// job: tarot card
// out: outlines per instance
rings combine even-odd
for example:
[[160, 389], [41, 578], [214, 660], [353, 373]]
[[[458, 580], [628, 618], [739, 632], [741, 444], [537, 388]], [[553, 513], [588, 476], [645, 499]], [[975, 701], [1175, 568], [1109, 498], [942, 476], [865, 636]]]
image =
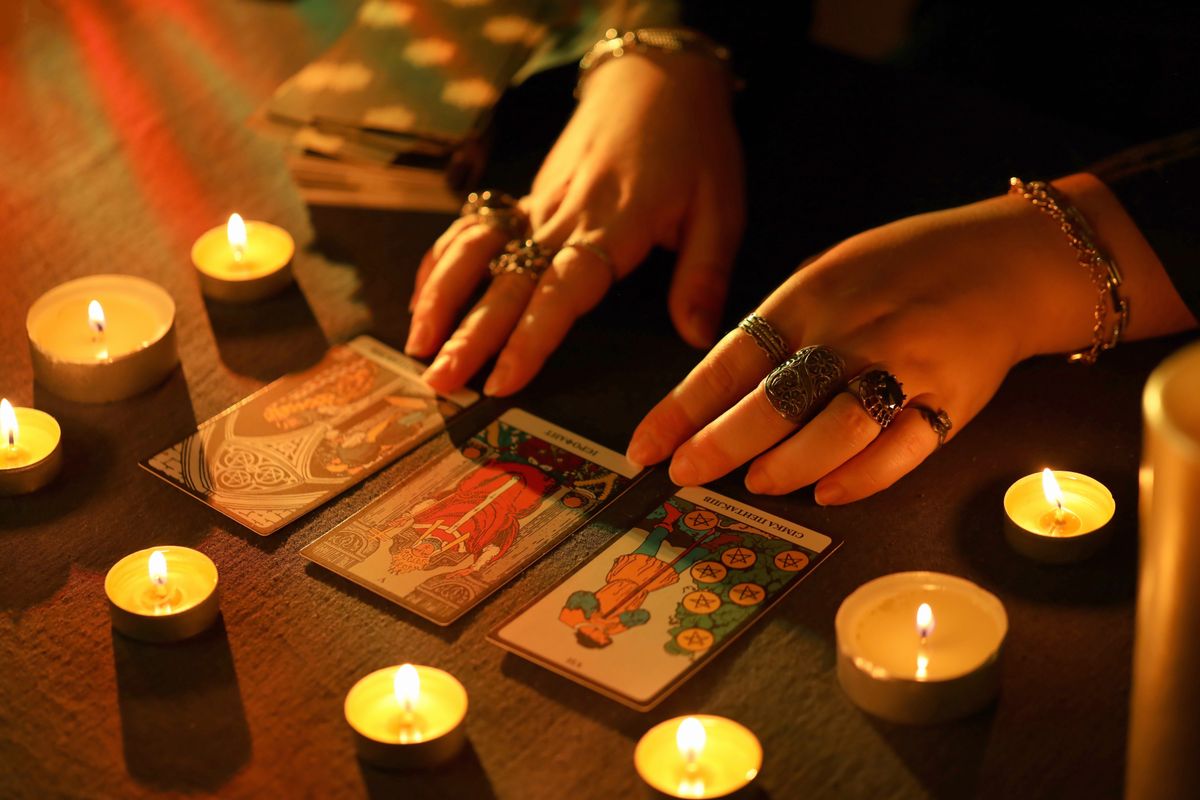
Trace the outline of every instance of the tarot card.
[[763, 615], [837, 546], [829, 537], [700, 487], [679, 490], [564, 580], [489, 634], [490, 641], [638, 710], [650, 710]]
[[301, 555], [439, 624], [447, 626], [565, 538], [630, 485], [640, 470], [623, 456], [518, 409], [513, 408], [457, 448], [447, 442], [430, 460], [415, 465], [400, 483], [353, 516], [301, 550]]
[[258, 534], [267, 536], [372, 474], [445, 427], [446, 421], [479, 399], [477, 394], [466, 389], [443, 399], [420, 379], [423, 366], [370, 337], [363, 336], [331, 349], [317, 366], [279, 379], [200, 425], [194, 434], [143, 462], [143, 467]]

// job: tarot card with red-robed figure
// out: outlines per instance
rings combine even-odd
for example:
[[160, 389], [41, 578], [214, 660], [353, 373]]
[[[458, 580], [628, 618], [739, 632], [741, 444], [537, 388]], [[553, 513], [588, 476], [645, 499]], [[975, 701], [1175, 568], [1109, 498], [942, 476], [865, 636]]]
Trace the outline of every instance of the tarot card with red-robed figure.
[[488, 638], [496, 644], [639, 710], [652, 708], [750, 626], [837, 547], [829, 537], [701, 487], [681, 489], [564, 580], [492, 632]]
[[628, 486], [639, 470], [623, 456], [518, 409], [510, 410], [457, 448], [447, 445], [427, 464], [413, 470], [401, 483], [301, 551], [305, 557], [439, 624], [448, 625], [569, 535]]

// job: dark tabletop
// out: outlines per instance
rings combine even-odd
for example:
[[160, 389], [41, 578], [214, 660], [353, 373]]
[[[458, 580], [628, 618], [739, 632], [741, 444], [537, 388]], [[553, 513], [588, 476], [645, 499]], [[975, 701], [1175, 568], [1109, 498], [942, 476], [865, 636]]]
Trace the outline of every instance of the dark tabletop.
[[[1126, 346], [1089, 370], [1044, 358], [1017, 367], [991, 404], [955, 441], [890, 490], [844, 509], [815, 507], [810, 491], [755, 503], [844, 540], [845, 544], [762, 622], [653, 712], [640, 714], [497, 649], [484, 634], [606, 541], [623, 523], [610, 514], [580, 532], [455, 625], [440, 629], [306, 562], [297, 551], [388, 488], [396, 468], [386, 470], [272, 537], [258, 538], [140, 470], [136, 464], [269, 380], [314, 362], [328, 345], [365, 331], [399, 346], [407, 328], [406, 302], [416, 261], [448, 219], [430, 215], [304, 208], [276, 147], [243, 124], [274, 87], [326, 47], [352, 16], [356, 2], [23, 1], [0, 11], [0, 395], [53, 412], [64, 428], [65, 469], [55, 484], [31, 496], [0, 500], [0, 795], [7, 797], [183, 795], [562, 798], [623, 796], [639, 787], [631, 759], [636, 738], [661, 719], [691, 711], [728, 715], [756, 731], [766, 751], [761, 785], [770, 797], [1117, 796], [1121, 791], [1130, 678], [1141, 385], [1147, 373], [1178, 341]], [[749, 143], [751, 222], [726, 320], [730, 325], [803, 257], [856, 230], [903, 215], [1001, 191], [1009, 174], [1041, 178], [1076, 169], [1105, 146], [1104, 137], [959, 88], [811, 52], [797, 56], [796, 98], [771, 102], [753, 85], [740, 101]], [[884, 573], [916, 569], [941, 570], [976, 581], [1002, 598], [1011, 623], [996, 706], [963, 722], [925, 729], [887, 725], [862, 714], [840, 692], [834, 674], [833, 613], [853, 588]], [[181, 367], [161, 387], [107, 407], [71, 404], [33, 385], [24, 329], [25, 310], [42, 292], [67, 279], [100, 272], [140, 274], [164, 286], [176, 300]], [[620, 450], [637, 420], [701, 356], [677, 340], [664, 309], [671, 259], [657, 254], [580, 324], [517, 404]], [[470, 693], [469, 748], [452, 767], [426, 775], [389, 775], [358, 763], [340, 710], [346, 690], [367, 671], [404, 661], [436, 665], [457, 674]], [[222, 573], [222, 621], [197, 639], [167, 647], [138, 644], [111, 631], [102, 583], [117, 558], [152, 544], [187, 544], [212, 556]], [[1045, 465], [1086, 472], [1105, 482], [1117, 497], [1116, 542], [1090, 563], [1053, 569], [1024, 561], [1003, 542], [1001, 496], [1008, 483]], [[297, 238], [296, 287], [255, 307], [225, 307], [202, 300], [188, 257], [190, 243], [233, 210], [285, 226]], [[536, 77], [506, 100], [498, 113], [489, 181], [520, 192], [568, 111], [570, 75]], [[745, 499], [737, 474], [716, 487]]]

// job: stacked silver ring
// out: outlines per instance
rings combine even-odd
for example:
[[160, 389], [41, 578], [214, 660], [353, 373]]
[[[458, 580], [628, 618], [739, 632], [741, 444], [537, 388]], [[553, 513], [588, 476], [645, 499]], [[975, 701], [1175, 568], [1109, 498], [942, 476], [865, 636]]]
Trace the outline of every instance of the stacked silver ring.
[[821, 344], [802, 348], [772, 371], [765, 380], [765, 392], [774, 409], [787, 420], [798, 425], [804, 424], [815, 411], [825, 405], [839, 387], [844, 371], [844, 361], [831, 349]]
[[755, 313], [750, 313], [737, 326], [749, 335], [774, 365], [779, 366], [788, 360], [790, 351], [781, 335], [767, 320]]

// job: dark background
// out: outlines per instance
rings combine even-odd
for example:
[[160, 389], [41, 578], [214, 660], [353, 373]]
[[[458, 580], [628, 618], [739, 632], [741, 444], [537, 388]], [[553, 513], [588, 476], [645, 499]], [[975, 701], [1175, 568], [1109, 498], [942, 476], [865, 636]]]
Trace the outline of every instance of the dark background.
[[[32, 496], [0, 500], [0, 794], [14, 797], [220, 794], [224, 796], [613, 797], [637, 790], [631, 755], [638, 736], [661, 719], [691, 711], [729, 715], [757, 732], [767, 752], [761, 784], [770, 797], [1109, 797], [1121, 794], [1136, 574], [1136, 495], [1141, 387], [1150, 369], [1183, 340], [1126, 345], [1087, 370], [1047, 357], [1018, 366], [989, 407], [947, 447], [889, 491], [846, 508], [820, 509], [807, 491], [755, 503], [846, 542], [766, 619], [651, 714], [634, 712], [488, 645], [485, 633], [563, 575], [629, 521], [612, 512], [572, 538], [454, 626], [440, 629], [302, 560], [297, 551], [385, 490], [397, 468], [386, 470], [271, 538], [256, 537], [141, 471], [136, 464], [267, 381], [314, 362], [329, 344], [366, 330], [398, 346], [407, 332], [406, 300], [418, 257], [449, 220], [437, 216], [303, 207], [276, 146], [244, 128], [244, 120], [278, 84], [325, 48], [351, 18], [357, 3], [140, 0], [28, 2], [4, 10], [0, 58], [0, 395], [53, 412], [64, 428], [65, 471], [53, 485]], [[1032, 179], [1070, 172], [1140, 134], [1095, 117], [1080, 103], [1055, 106], [952, 65], [873, 63], [798, 44], [786, 53], [790, 69], [753, 82], [738, 101], [749, 158], [750, 225], [726, 315], [730, 326], [805, 256], [854, 231], [901, 216], [1000, 192], [1010, 174]], [[910, 568], [939, 570], [973, 579], [1002, 598], [1011, 620], [1000, 699], [992, 709], [963, 721], [928, 730], [887, 725], [863, 715], [839, 692], [834, 674], [833, 616], [843, 597], [869, 578]], [[75, 406], [33, 385], [22, 320], [31, 301], [65, 279], [109, 270], [151, 277], [175, 297], [182, 369], [147, 394], [110, 406]], [[679, 342], [664, 311], [671, 259], [660, 253], [614, 290], [577, 328], [517, 404], [621, 450], [638, 418], [702, 355]], [[470, 693], [469, 750], [452, 767], [426, 775], [394, 776], [359, 765], [341, 713], [343, 694], [367, 671], [404, 661], [436, 665], [457, 674]], [[111, 632], [102, 585], [105, 572], [121, 555], [155, 544], [188, 544], [212, 556], [221, 571], [223, 622], [194, 641], [168, 646], [140, 645]], [[1088, 564], [1050, 569], [1024, 561], [1003, 542], [1001, 496], [1010, 482], [1045, 465], [1085, 472], [1105, 482], [1117, 497], [1116, 542]], [[297, 238], [296, 288], [253, 307], [227, 307], [202, 300], [187, 255], [192, 239], [234, 210], [283, 225]], [[487, 183], [521, 192], [570, 109], [570, 73], [538, 76], [503, 101]], [[736, 474], [716, 488], [745, 498]], [[642, 491], [668, 488], [659, 474]]]

